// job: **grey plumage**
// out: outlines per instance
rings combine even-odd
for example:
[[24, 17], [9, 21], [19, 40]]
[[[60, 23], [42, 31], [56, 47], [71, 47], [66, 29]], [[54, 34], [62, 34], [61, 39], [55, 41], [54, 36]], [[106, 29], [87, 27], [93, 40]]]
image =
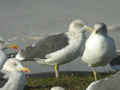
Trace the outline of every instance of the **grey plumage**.
[[27, 72], [29, 69], [25, 67], [23, 67], [23, 66], [17, 59], [13, 58], [9, 58], [5, 63], [0, 73], [0, 90], [23, 90], [26, 80], [25, 73], [23, 72]]
[[1, 50], [0, 51], [0, 68], [1, 70], [4, 64], [7, 59], [7, 57], [5, 53]]
[[1, 72], [0, 72], [0, 88], [1, 88], [5, 85], [8, 80], [9, 79], [4, 77], [5, 75], [5, 73]]
[[71, 23], [70, 24], [68, 31], [63, 33], [57, 34], [52, 35], [41, 39], [38, 43], [34, 44], [19, 52], [16, 56], [16, 58], [22, 61], [34, 61], [40, 64], [44, 64], [55, 65], [56, 78], [60, 77], [59, 76], [59, 65], [68, 63], [69, 62], [74, 60], [78, 57], [82, 55], [85, 41], [85, 39], [86, 25], [82, 22], [84, 21], [78, 20], [76, 20]]
[[120, 72], [117, 73], [111, 76], [104, 79], [98, 80], [91, 83], [86, 90], [120, 90]]
[[0, 90], [23, 90], [26, 80], [25, 74], [22, 72], [22, 73], [18, 71], [13, 72], [11, 73], [12, 72], [7, 72], [8, 77], [8, 81], [0, 88]]
[[116, 57], [113, 59], [112, 60], [109, 65], [110, 65], [113, 70], [119, 71], [120, 69], [120, 52], [117, 52], [117, 57]]
[[59, 33], [61, 34], [51, 35], [53, 36], [48, 36], [44, 38], [43, 38], [38, 42], [35, 44], [35, 47], [31, 45], [31, 46], [26, 47], [21, 53], [21, 56], [22, 54], [25, 58], [29, 58], [30, 61], [30, 58], [37, 58], [46, 59], [46, 57], [45, 56], [50, 53], [54, 52], [63, 48], [67, 46], [68, 44], [68, 39], [64, 33]]
[[120, 65], [120, 55], [118, 56], [111, 61], [110, 64], [110, 65], [114, 66], [115, 65]]

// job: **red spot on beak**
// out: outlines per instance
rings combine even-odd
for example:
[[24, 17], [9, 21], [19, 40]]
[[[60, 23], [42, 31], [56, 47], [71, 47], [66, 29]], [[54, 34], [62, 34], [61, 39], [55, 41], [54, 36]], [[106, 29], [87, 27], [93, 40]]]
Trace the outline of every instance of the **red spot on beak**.
[[20, 48], [16, 45], [11, 47], [14, 49], [17, 50]]

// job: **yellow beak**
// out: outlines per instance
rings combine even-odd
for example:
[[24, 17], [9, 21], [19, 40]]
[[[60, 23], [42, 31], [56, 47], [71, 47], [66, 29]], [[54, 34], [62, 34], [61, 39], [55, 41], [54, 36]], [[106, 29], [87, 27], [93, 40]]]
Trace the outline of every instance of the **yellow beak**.
[[86, 29], [92, 32], [97, 33], [98, 30], [93, 28], [94, 27], [86, 26]]
[[84, 25], [85, 24], [80, 24], [80, 27], [83, 27]]
[[27, 72], [31, 72], [29, 68], [25, 67], [24, 67], [20, 69], [20, 71]]
[[19, 48], [19, 46], [15, 44], [9, 44], [5, 47], [14, 49], [18, 50]]
[[92, 32], [94, 31], [94, 28], [90, 27], [91, 26], [86, 26], [86, 29]]

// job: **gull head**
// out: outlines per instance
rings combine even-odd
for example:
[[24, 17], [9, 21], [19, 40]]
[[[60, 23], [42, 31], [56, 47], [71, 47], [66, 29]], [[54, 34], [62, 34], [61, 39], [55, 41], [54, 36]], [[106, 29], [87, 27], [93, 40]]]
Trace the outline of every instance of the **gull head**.
[[0, 49], [6, 49], [11, 48], [17, 50], [18, 50], [19, 46], [10, 42], [8, 42], [1, 37], [0, 38]]
[[85, 23], [81, 20], [75, 20], [73, 21], [72, 21], [69, 27], [69, 32], [79, 33], [80, 32], [85, 32], [87, 30], [84, 29]]
[[99, 24], [95, 24], [94, 26], [94, 30], [96, 33], [100, 33], [98, 32], [103, 33], [107, 33], [107, 28], [106, 24], [102, 23], [97, 23]]
[[21, 62], [14, 58], [9, 58], [5, 63], [2, 69], [3, 70], [10, 72], [20, 71], [23, 72], [30, 72], [30, 69], [26, 67], [23, 66]]

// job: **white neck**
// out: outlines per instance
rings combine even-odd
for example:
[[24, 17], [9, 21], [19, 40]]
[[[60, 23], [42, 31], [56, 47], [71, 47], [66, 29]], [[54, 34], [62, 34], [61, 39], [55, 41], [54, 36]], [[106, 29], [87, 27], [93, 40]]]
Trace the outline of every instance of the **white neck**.
[[3, 86], [4, 90], [23, 90], [25, 83], [26, 79], [25, 78], [25, 74], [21, 72], [15, 71], [17, 72], [13, 72], [9, 73], [9, 79], [5, 86], [4, 87]]
[[0, 69], [2, 69], [4, 63], [6, 62], [7, 58], [6, 54], [1, 50], [0, 51], [0, 56], [1, 54], [0, 59]]

